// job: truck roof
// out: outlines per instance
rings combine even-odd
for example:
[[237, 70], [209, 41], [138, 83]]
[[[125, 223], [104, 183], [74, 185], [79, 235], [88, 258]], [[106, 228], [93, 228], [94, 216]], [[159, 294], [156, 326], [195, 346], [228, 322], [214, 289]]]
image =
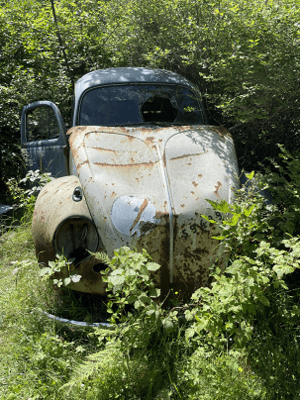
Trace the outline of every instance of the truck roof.
[[141, 67], [119, 67], [115, 68], [112, 68], [97, 70], [86, 74], [77, 81], [75, 88], [75, 99], [78, 100], [81, 95], [86, 89], [99, 85], [121, 84], [128, 83], [156, 83], [177, 84], [181, 84], [189, 87], [195, 90], [196, 86], [184, 77], [177, 73], [161, 69], [153, 69]]

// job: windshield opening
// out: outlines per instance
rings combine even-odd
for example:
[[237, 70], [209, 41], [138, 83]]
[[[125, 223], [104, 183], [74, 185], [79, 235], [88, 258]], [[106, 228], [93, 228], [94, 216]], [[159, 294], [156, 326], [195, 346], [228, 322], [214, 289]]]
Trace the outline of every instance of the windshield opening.
[[127, 126], [139, 124], [161, 122], [179, 124], [187, 124], [204, 123], [204, 116], [201, 108], [201, 104], [195, 94], [188, 88], [178, 85], [139, 84], [137, 85], [118, 85], [107, 87], [98, 87], [90, 90], [84, 93], [80, 106], [79, 117], [78, 121], [79, 125], [117, 126], [122, 125]]

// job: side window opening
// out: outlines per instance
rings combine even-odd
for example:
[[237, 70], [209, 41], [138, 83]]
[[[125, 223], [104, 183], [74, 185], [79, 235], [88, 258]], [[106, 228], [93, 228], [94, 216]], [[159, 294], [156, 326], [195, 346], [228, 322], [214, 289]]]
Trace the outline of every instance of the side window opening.
[[26, 121], [27, 141], [29, 142], [42, 140], [53, 139], [59, 137], [59, 128], [56, 117], [54, 111], [50, 107], [46, 106], [42, 106], [29, 111], [26, 116]]
[[144, 103], [141, 109], [142, 115], [145, 122], [174, 122], [177, 116], [177, 109], [173, 107], [169, 99], [164, 97], [158, 96], [152, 96]]

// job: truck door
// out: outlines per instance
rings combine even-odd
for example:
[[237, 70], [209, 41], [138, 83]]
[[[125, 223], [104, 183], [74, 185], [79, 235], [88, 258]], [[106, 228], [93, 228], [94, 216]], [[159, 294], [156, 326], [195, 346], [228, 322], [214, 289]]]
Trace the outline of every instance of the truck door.
[[22, 111], [21, 122], [21, 143], [22, 151], [27, 170], [34, 170], [38, 169], [42, 172], [51, 172], [52, 176], [56, 178], [64, 176], [69, 174], [68, 161], [68, 155], [69, 151], [65, 125], [61, 113], [55, 104], [49, 101], [38, 101], [25, 106]]

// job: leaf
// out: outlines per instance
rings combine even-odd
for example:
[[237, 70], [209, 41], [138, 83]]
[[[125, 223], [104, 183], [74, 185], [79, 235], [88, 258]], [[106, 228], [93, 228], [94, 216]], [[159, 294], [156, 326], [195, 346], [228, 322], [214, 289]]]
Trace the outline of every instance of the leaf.
[[227, 222], [227, 225], [232, 226], [236, 226], [239, 220], [240, 216], [241, 215], [235, 214], [234, 214], [231, 220]]
[[217, 222], [216, 221], [209, 218], [208, 216], [204, 215], [201, 214], [201, 217], [211, 223], [212, 223], [216, 224]]
[[185, 337], [186, 341], [187, 341], [193, 337], [195, 333], [195, 329], [193, 328], [188, 328], [185, 332]]
[[254, 171], [250, 172], [252, 173], [245, 173], [246, 178], [250, 180], [252, 180], [254, 176]]
[[247, 217], [249, 217], [255, 207], [255, 205], [252, 205], [250, 208], [243, 210], [244, 215]]
[[43, 276], [47, 274], [51, 273], [51, 268], [47, 267], [42, 268], [39, 272], [39, 276]]
[[135, 309], [137, 309], [141, 307], [142, 305], [143, 307], [143, 305], [140, 300], [137, 300], [134, 304]]
[[268, 299], [264, 296], [259, 296], [259, 302], [260, 300], [263, 305], [264, 303], [264, 305], [269, 307], [270, 305], [270, 303]]
[[151, 303], [151, 299], [146, 295], [145, 294], [140, 296], [139, 295], [139, 299], [142, 303], [146, 304], [150, 304]]
[[72, 275], [71, 278], [74, 283], [76, 283], [80, 281], [81, 277], [81, 275], [75, 274], [77, 275]]
[[157, 271], [160, 267], [160, 265], [156, 263], [152, 262], [148, 262], [146, 265], [146, 267], [148, 271], [153, 271], [151, 272]]
[[48, 264], [51, 268], [55, 268], [57, 264], [57, 262], [53, 261], [49, 261]]
[[149, 292], [149, 296], [155, 298], [160, 296], [161, 292], [161, 290], [157, 288], [153, 288], [155, 289], [151, 289]]
[[286, 265], [275, 265], [273, 268], [273, 269], [276, 273], [279, 279], [280, 279], [285, 275], [294, 272], [294, 268], [292, 266]]
[[125, 281], [125, 277], [120, 275], [116, 275], [112, 276], [112, 275], [108, 277], [108, 282], [109, 282], [114, 285], [122, 285]]
[[224, 200], [223, 200], [219, 203], [208, 199], [204, 199], [212, 206], [212, 208], [221, 212], [225, 214], [231, 212], [231, 210], [229, 204]]
[[163, 320], [163, 327], [166, 334], [167, 334], [171, 333], [174, 327], [174, 323], [173, 322], [170, 318], [165, 318], [167, 319]]
[[133, 295], [132, 295], [128, 297], [127, 300], [129, 304], [130, 304], [134, 303], [137, 299], [137, 296]]
[[70, 277], [68, 277], [64, 279], [64, 285], [66, 286], [72, 282], [70, 281], [72, 281]]

